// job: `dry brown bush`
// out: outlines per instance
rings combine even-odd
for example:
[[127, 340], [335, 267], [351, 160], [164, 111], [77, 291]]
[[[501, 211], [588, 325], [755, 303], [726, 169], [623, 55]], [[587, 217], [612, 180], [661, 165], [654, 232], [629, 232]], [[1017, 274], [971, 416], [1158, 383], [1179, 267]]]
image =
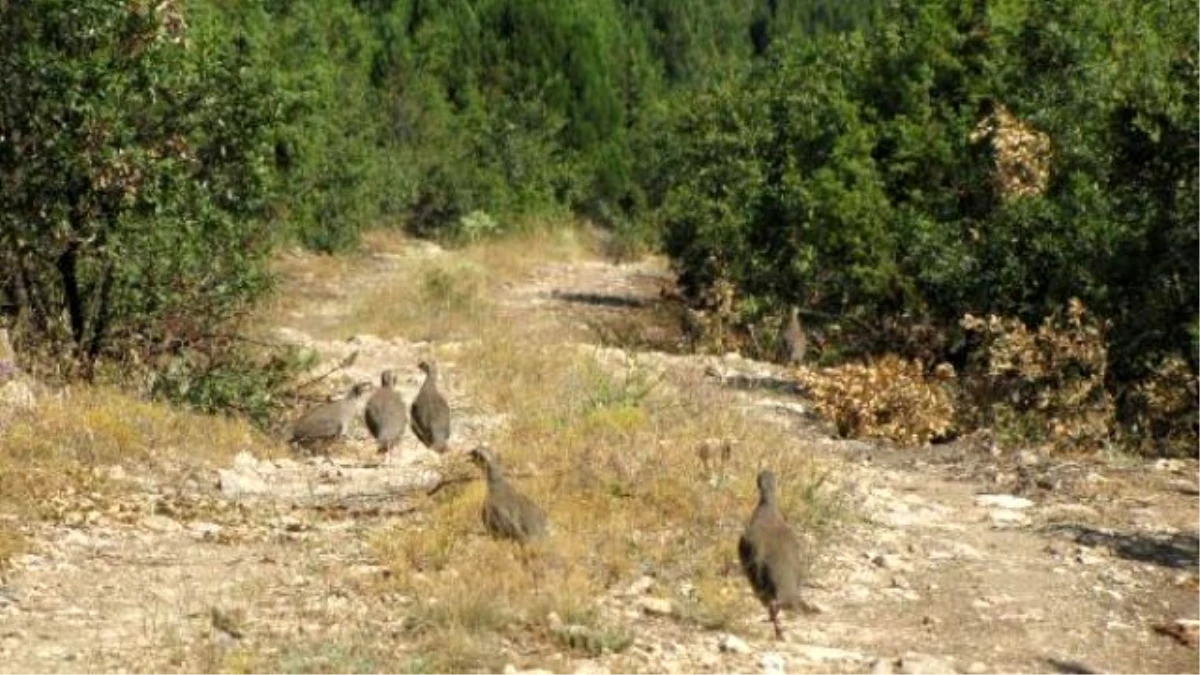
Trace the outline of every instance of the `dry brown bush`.
[[975, 422], [995, 427], [998, 441], [1011, 444], [1035, 443], [1055, 451], [1094, 451], [1108, 446], [1114, 427], [1114, 406], [1104, 383], [1108, 365], [1104, 325], [1088, 313], [1082, 302], [1073, 299], [1064, 310], [1048, 317], [1033, 331], [1018, 319], [993, 316], [983, 319], [968, 315], [961, 320], [963, 328], [983, 335], [981, 358], [964, 376], [966, 411], [978, 415]]
[[1049, 182], [1051, 161], [1053, 157], [1051, 142], [1047, 135], [1014, 116], [1006, 106], [998, 104], [992, 112], [979, 122], [969, 138], [974, 143], [989, 142], [994, 156], [994, 170], [993, 177], [998, 193], [1006, 199], [1034, 196], [1044, 193]]
[[798, 374], [799, 382], [809, 390], [819, 414], [834, 423], [842, 436], [886, 438], [904, 446], [917, 446], [945, 436], [951, 432], [955, 419], [954, 396], [946, 381], [954, 376], [948, 365], [941, 366], [932, 377], [926, 375], [920, 361], [902, 359], [894, 354], [870, 361], [821, 369], [801, 369]]
[[1125, 418], [1128, 441], [1137, 450], [1145, 455], [1191, 456], [1196, 454], [1200, 443], [1198, 436], [1200, 382], [1185, 361], [1178, 357], [1171, 357], [1159, 364], [1151, 374], [1133, 386], [1125, 402]]

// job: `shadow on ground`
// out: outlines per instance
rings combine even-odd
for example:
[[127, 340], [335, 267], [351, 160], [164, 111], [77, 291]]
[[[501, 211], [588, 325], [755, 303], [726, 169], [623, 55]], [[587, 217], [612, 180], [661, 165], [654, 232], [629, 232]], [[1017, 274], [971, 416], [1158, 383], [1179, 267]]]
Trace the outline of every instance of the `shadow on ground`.
[[624, 295], [578, 292], [565, 292], [555, 290], [551, 295], [555, 299], [567, 302], [614, 308], [642, 308], [648, 305], [647, 299]]
[[1081, 663], [1075, 661], [1056, 659], [1058, 658], [1045, 658], [1046, 663], [1053, 669], [1052, 672], [1061, 673], [1071, 675], [1091, 675], [1098, 672], [1097, 671]]
[[766, 390], [786, 394], [799, 395], [805, 393], [798, 383], [790, 379], [772, 376], [751, 376], [738, 374], [726, 377], [722, 379], [724, 385], [731, 388], [741, 390]]
[[1046, 529], [1049, 533], [1068, 536], [1080, 545], [1091, 547], [1104, 546], [1110, 549], [1114, 554], [1126, 559], [1156, 564], [1164, 567], [1179, 568], [1196, 567], [1200, 561], [1200, 536], [1185, 534], [1123, 533], [1102, 530], [1078, 524], [1059, 524]]

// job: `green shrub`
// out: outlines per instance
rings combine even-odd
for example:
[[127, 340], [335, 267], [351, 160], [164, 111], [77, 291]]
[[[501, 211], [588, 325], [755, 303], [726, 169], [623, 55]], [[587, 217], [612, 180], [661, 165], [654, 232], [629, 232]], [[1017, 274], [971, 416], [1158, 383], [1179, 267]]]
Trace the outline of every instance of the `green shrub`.
[[254, 75], [258, 68], [255, 51], [241, 38], [200, 28], [189, 31], [177, 5], [125, 4], [94, 0], [68, 3], [39, 0], [0, 7], [0, 135], [0, 286], [6, 313], [17, 325], [18, 350], [29, 354], [33, 348], [78, 362], [87, 369], [103, 356], [119, 359], [171, 350], [203, 338], [269, 287], [264, 261], [275, 240], [263, 217], [270, 194], [269, 135], [276, 121], [269, 84]]
[[[1142, 2], [947, 2], [888, 4], [862, 33], [775, 41], [768, 59], [746, 77], [715, 87], [678, 118], [665, 193], [666, 247], [679, 269], [684, 290], [695, 298], [717, 283], [733, 283], [744, 306], [769, 307], [795, 301], [819, 313], [849, 319], [838, 324], [875, 338], [874, 351], [893, 350], [888, 332], [871, 328], [890, 321], [932, 325], [948, 336], [962, 335], [956, 319], [966, 313], [1005, 315], [1036, 326], [1076, 296], [1112, 327], [1106, 332], [1109, 394], [1146, 374], [1170, 354], [1184, 357], [1195, 372], [1194, 324], [1200, 282], [1195, 215], [1200, 187], [1194, 150], [1200, 145], [1200, 102], [1195, 85], [1198, 59], [1193, 32], [1197, 11], [1191, 4]], [[953, 355], [942, 351], [925, 365]]]

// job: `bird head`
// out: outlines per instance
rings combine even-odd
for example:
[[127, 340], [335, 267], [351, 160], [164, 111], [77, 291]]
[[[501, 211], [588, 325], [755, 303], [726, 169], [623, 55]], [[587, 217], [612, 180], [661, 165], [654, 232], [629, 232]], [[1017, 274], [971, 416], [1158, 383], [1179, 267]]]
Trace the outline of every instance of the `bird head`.
[[353, 385], [350, 391], [350, 398], [360, 398], [370, 392], [373, 386], [370, 382], [364, 381], [360, 381]]
[[419, 362], [418, 367], [420, 370], [428, 376], [432, 376], [436, 374], [437, 369], [434, 361], [430, 359], [424, 359]]
[[394, 370], [390, 369], [387, 369], [381, 372], [381, 383], [383, 387], [387, 387], [389, 388], [394, 386], [396, 382], [396, 375]]
[[488, 447], [481, 445], [470, 451], [469, 458], [472, 462], [484, 470], [489, 480], [498, 480], [502, 474], [498, 463], [493, 453]]
[[490, 450], [485, 446], [481, 445], [473, 449], [469, 453], [469, 459], [478, 466], [485, 467], [494, 462], [494, 457]]
[[776, 500], [778, 491], [778, 480], [776, 474], [769, 470], [763, 470], [759, 472], [757, 479], [757, 484], [760, 495], [760, 499], [765, 502], [773, 502]]

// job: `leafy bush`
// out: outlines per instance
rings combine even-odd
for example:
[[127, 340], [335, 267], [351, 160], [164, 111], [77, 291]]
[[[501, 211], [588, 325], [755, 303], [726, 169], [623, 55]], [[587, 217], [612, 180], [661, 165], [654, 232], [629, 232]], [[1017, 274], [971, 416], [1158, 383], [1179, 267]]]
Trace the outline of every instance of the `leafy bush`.
[[1200, 143], [1196, 45], [1192, 31], [1197, 8], [1180, 3], [1023, 2], [1005, 3], [888, 3], [869, 27], [858, 33], [775, 40], [767, 59], [742, 79], [716, 85], [677, 118], [664, 195], [665, 247], [678, 267], [685, 295], [697, 299], [716, 283], [731, 283], [751, 313], [796, 302], [864, 335], [847, 335], [874, 353], [897, 351], [888, 332], [873, 327], [886, 322], [932, 326], [945, 336], [926, 362], [953, 357], [963, 314], [1011, 316], [1035, 326], [1077, 297], [1112, 326], [1104, 332], [1110, 366], [1105, 384], [1112, 396], [1174, 354], [1197, 368], [1193, 337], [1200, 280], [1195, 215], [1200, 187], [1195, 152]]
[[255, 54], [244, 41], [199, 30], [188, 31], [177, 4], [116, 3], [95, 0], [73, 3], [39, 0], [0, 6], [0, 128], [0, 286], [5, 312], [17, 323], [16, 343], [74, 359], [88, 370], [101, 356], [120, 359], [175, 350], [229, 320], [269, 286], [264, 264], [274, 239], [262, 216], [270, 193], [269, 134], [275, 121], [268, 84], [255, 77]]
[[208, 339], [201, 345], [194, 345], [169, 361], [163, 369], [151, 373], [148, 390], [151, 395], [182, 403], [201, 411], [211, 413], [237, 413], [266, 429], [282, 411], [288, 410], [288, 402], [279, 395], [314, 365], [315, 354], [302, 352], [299, 348], [281, 345], [258, 347], [243, 342], [233, 335]]

